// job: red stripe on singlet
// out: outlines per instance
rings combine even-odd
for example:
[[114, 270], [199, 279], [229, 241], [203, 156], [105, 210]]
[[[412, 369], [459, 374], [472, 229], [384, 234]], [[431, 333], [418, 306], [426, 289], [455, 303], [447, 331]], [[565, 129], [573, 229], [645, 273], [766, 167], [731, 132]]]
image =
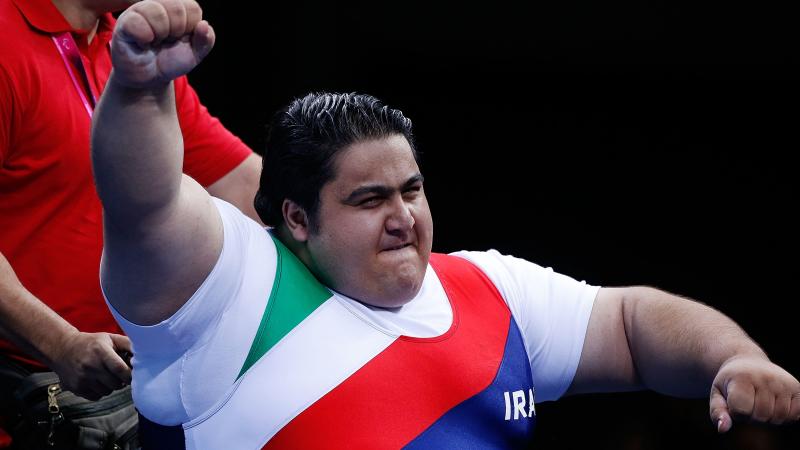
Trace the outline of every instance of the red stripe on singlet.
[[502, 360], [509, 327], [510, 311], [494, 286], [482, 272], [468, 261], [456, 257], [433, 254], [430, 262], [442, 282], [453, 309], [453, 325], [444, 335], [429, 339], [401, 337], [362, 368], [297, 416], [279, 431], [263, 448], [268, 449], [291, 449], [362, 448], [376, 449], [399, 448], [411, 441], [453, 407], [483, 390], [492, 383]]

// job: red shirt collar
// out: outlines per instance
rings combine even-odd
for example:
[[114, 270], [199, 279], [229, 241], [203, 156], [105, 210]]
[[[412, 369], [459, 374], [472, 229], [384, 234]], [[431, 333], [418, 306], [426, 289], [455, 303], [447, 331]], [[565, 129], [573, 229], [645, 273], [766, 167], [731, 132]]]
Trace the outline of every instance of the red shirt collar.
[[[78, 35], [86, 35], [89, 30], [77, 30], [73, 28], [54, 5], [51, 0], [12, 0], [17, 7], [31, 26], [41, 31], [52, 34], [64, 32], [72, 32]], [[106, 13], [101, 16], [96, 35], [105, 41], [109, 40], [112, 32], [115, 20], [110, 13]]]

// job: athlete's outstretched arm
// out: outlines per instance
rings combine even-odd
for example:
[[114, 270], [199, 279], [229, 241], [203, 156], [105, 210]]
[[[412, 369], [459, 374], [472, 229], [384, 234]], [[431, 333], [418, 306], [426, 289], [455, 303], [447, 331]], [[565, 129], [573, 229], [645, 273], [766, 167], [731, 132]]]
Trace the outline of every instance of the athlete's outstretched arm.
[[101, 272], [102, 283], [109, 300], [127, 319], [140, 324], [156, 323], [176, 312], [193, 293], [212, 268], [221, 250], [222, 238], [221, 220], [206, 191], [198, 184], [182, 174], [183, 144], [176, 111], [172, 80], [188, 72], [207, 55], [214, 43], [214, 31], [202, 18], [200, 7], [192, 0], [148, 0], [133, 5], [120, 16], [115, 29], [111, 48], [113, 69], [94, 116], [92, 136], [92, 160], [97, 187], [104, 209], [105, 246]]
[[800, 383], [792, 375], [770, 361], [764, 352], [732, 320], [710, 307], [655, 289], [644, 287], [604, 288], [599, 291], [591, 315], [579, 366], [568, 394], [626, 390], [646, 388], [670, 395], [693, 397], [710, 396], [710, 418], [721, 433], [729, 430], [732, 425], [731, 417], [741, 416], [758, 421], [777, 424], [800, 420]]

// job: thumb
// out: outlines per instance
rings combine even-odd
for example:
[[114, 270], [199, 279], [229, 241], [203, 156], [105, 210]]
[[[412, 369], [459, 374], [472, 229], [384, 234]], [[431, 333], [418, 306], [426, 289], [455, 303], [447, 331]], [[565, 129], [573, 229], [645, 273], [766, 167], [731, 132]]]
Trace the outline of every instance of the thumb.
[[710, 417], [712, 421], [716, 426], [719, 433], [724, 433], [730, 430], [732, 426], [732, 419], [729, 412], [727, 402], [725, 397], [718, 387], [715, 385], [711, 387], [710, 402]]
[[198, 62], [202, 61], [209, 53], [213, 47], [215, 42], [215, 34], [213, 29], [207, 21], [201, 20], [195, 28], [191, 38], [191, 44], [196, 56]]

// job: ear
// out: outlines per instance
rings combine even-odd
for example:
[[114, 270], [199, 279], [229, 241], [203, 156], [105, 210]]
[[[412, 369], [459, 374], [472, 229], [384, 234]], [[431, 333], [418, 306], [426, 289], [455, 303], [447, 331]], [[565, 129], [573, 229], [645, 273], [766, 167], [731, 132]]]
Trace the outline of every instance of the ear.
[[309, 233], [309, 226], [308, 217], [304, 209], [292, 200], [284, 199], [282, 206], [282, 214], [287, 228], [291, 234], [293, 239], [299, 242], [303, 242], [307, 241]]

